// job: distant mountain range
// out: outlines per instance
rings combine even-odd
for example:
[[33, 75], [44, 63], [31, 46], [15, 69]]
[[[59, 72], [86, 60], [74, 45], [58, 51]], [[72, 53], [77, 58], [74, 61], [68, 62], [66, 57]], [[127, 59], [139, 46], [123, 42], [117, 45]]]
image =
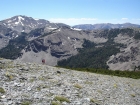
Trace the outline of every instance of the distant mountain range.
[[101, 24], [92, 24], [94, 25], [90, 24], [82, 24], [73, 26], [73, 28], [76, 28], [85, 30], [89, 30], [102, 29], [108, 29], [121, 28], [140, 28], [140, 25], [128, 23], [120, 24], [115, 24], [107, 23], [103, 23]]
[[47, 65], [56, 66], [56, 65], [61, 66], [73, 67], [96, 68], [102, 68], [116, 70], [140, 70], [140, 30], [139, 25], [129, 23], [121, 24], [107, 24], [83, 25], [79, 25], [71, 27], [68, 25], [61, 23], [53, 23], [43, 19], [33, 19], [35, 18], [19, 15], [11, 18], [0, 21], [0, 57], [10, 59], [14, 59], [18, 61], [31, 62], [41, 63], [42, 59], [45, 59]]

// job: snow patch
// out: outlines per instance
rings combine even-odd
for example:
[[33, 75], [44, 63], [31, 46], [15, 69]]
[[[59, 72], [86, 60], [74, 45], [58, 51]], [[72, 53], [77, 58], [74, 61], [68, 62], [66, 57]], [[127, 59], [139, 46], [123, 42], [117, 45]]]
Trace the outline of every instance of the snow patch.
[[2, 24], [7, 25], [5, 23]]
[[12, 22], [13, 21], [9, 20], [8, 23]]
[[23, 27], [24, 25], [21, 20], [25, 20], [23, 17], [19, 16], [18, 17], [18, 22], [15, 22], [16, 25], [17, 23], [18, 25], [20, 22]]
[[54, 23], [55, 22], [49, 21], [50, 23]]
[[22, 26], [24, 26], [24, 25], [21, 21]]
[[15, 38], [19, 37], [18, 36], [17, 34]]
[[70, 39], [70, 37], [67, 38]]
[[56, 29], [58, 28], [49, 28], [49, 27], [47, 28], [53, 30]]
[[77, 48], [75, 44], [73, 44], [73, 47], [76, 49]]
[[37, 18], [33, 19], [36, 20], [40, 20]]
[[81, 31], [82, 29], [75, 28], [71, 28], [72, 30]]
[[61, 31], [61, 29], [57, 30], [60, 31]]
[[19, 22], [15, 22], [15, 24], [19, 24]]
[[19, 21], [24, 20], [24, 18], [20, 16], [18, 16]]

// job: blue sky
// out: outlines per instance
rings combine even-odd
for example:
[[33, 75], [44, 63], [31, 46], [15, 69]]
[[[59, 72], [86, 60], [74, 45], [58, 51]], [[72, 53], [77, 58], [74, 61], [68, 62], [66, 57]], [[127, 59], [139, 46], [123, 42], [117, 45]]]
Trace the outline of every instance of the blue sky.
[[83, 24], [87, 24], [106, 23], [124, 23], [128, 22], [138, 24], [140, 24], [140, 0], [1, 0], [0, 5], [0, 20], [1, 20], [17, 15], [25, 15], [30, 17], [42, 19], [46, 19], [53, 22], [60, 22], [65, 23], [70, 25]]

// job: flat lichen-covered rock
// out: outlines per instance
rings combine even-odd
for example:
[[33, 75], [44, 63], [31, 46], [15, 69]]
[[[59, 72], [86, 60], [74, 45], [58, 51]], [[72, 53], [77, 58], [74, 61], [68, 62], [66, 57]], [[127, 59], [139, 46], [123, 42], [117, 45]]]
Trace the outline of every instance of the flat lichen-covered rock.
[[67, 69], [54, 67], [33, 63], [26, 63], [15, 61], [4, 59], [0, 59], [0, 105], [17, 105], [21, 104], [22, 105], [98, 105], [140, 105], [140, 79], [123, 78], [121, 77], [103, 75], [85, 72], [81, 72]]

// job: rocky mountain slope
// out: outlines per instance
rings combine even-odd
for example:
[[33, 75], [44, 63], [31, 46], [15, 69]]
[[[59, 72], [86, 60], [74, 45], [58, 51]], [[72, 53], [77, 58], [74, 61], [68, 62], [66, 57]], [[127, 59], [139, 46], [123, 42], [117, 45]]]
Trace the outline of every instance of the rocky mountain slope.
[[20, 105], [18, 104], [25, 105], [139, 105], [140, 103], [140, 79], [123, 78], [119, 77], [103, 75], [85, 72], [82, 72], [71, 70], [60, 68], [52, 67], [50, 66], [33, 63], [26, 63], [15, 61], [3, 59], [0, 59], [0, 105]]
[[96, 37], [96, 38], [91, 34], [95, 34], [92, 32], [90, 32], [89, 35], [85, 32], [87, 31], [79, 31], [72, 29], [71, 29], [67, 27], [62, 27], [57, 29], [49, 31], [50, 32], [45, 32], [46, 30], [46, 28], [42, 30], [43, 34], [43, 35], [41, 34], [33, 39], [34, 40], [30, 40], [34, 37], [29, 37], [33, 35], [30, 34], [28, 38], [30, 41], [28, 45], [25, 49], [22, 50], [22, 56], [17, 59], [20, 60], [27, 62], [27, 61], [40, 63], [41, 59], [46, 59], [46, 64], [51, 65], [57, 65], [57, 61], [63, 59], [65, 59], [72, 56], [77, 54], [78, 53], [77, 49], [82, 47], [83, 41], [84, 43], [83, 39], [86, 39], [92, 41], [94, 40], [95, 42], [100, 43], [106, 42], [107, 39], [106, 39], [102, 37]]
[[102, 37], [107, 39], [106, 42], [102, 43], [95, 43], [95, 41], [91, 42], [89, 41], [85, 41], [83, 45], [84, 48], [80, 50], [80, 52], [76, 55], [65, 60], [57, 62], [59, 66], [75, 68], [108, 68], [112, 70], [140, 70], [140, 33], [139, 29], [133, 29], [127, 28], [125, 29], [117, 29], [93, 31], [94, 32], [97, 34], [93, 34], [98, 37]]
[[6, 27], [2, 25], [0, 25], [0, 49], [8, 45], [10, 39], [12, 39], [18, 37], [19, 33], [18, 32]]
[[[29, 34], [25, 34], [25, 40], [23, 40], [19, 41], [20, 37], [10, 41], [8, 46], [4, 48], [0, 51], [0, 54], [4, 52], [10, 52], [8, 53], [4, 53], [4, 57], [8, 58], [12, 58], [16, 59], [20, 61], [41, 63], [41, 60], [44, 59], [46, 60], [46, 64], [54, 66], [58, 64], [56, 63], [61, 60], [69, 58], [73, 56], [79, 55], [79, 49], [81, 49], [85, 48], [82, 52], [87, 51], [83, 56], [79, 56], [78, 60], [79, 58], [79, 63], [84, 61], [84, 64], [82, 63], [79, 65], [87, 65], [84, 67], [90, 67], [86, 63], [87, 61], [93, 64], [90, 66], [96, 69], [96, 65], [100, 65], [101, 66], [97, 66], [97, 68], [108, 67], [113, 70], [134, 70], [135, 68], [140, 66], [139, 56], [140, 56], [139, 32], [138, 30], [130, 29], [120, 29], [89, 31], [79, 31], [72, 29], [68, 27], [62, 27], [53, 29], [49, 29], [46, 27], [47, 28], [42, 28], [31, 31]], [[88, 45], [83, 46], [83, 45], [86, 39], [87, 40], [95, 44], [95, 47], [91, 46], [90, 48], [87, 47]], [[10, 50], [19, 51], [15, 53], [14, 54], [9, 51], [6, 50], [10, 48], [12, 49]], [[89, 56], [86, 57], [86, 60], [82, 59], [87, 55], [91, 53], [92, 54], [94, 55]], [[98, 55], [98, 59], [94, 54], [95, 53]], [[64, 65], [71, 64], [72, 63], [68, 62], [67, 63], [67, 64]], [[92, 49], [94, 48], [93, 52], [89, 52], [93, 50], [89, 49]], [[113, 49], [111, 50], [106, 50], [108, 49]], [[95, 66], [92, 66], [94, 64]], [[10, 46], [12, 45], [13, 47]], [[106, 54], [108, 55], [103, 55]], [[76, 61], [71, 61], [74, 62]], [[73, 63], [76, 64], [78, 63]]]
[[[127, 46], [125, 48], [121, 48], [119, 53], [115, 54], [117, 55], [112, 55], [108, 61], [108, 66], [109, 64], [110, 69], [119, 70], [135, 70], [137, 66], [138, 67], [139, 66], [140, 68], [140, 40], [138, 39], [136, 39], [133, 37], [121, 34], [120, 33], [117, 37], [116, 36], [114, 40], [116, 44], [117, 43], [121, 43]], [[140, 34], [139, 35], [140, 37]]]
[[73, 26], [73, 28], [76, 28], [86, 30], [90, 30], [103, 29], [109, 29], [122, 28], [140, 28], [140, 25], [128, 23], [120, 24], [115, 24], [107, 23], [104, 23], [100, 24], [82, 24]]
[[[11, 59], [15, 59], [19, 61], [28, 62], [42, 63], [42, 59], [46, 59], [46, 64], [53, 66], [61, 64], [57, 62], [64, 60], [68, 62], [65, 63], [60, 63], [70, 67], [101, 68], [116, 70], [139, 70], [140, 68], [140, 28], [128, 28], [114, 29], [83, 30], [77, 29], [61, 23], [52, 23], [46, 20], [40, 19], [34, 19], [30, 17], [20, 15], [1, 21], [0, 24], [0, 44], [1, 42], [0, 49], [0, 57]], [[125, 24], [125, 26], [135, 26], [132, 24]]]
[[8, 45], [9, 40], [14, 39], [22, 34], [20, 33], [23, 32], [28, 33], [32, 30], [39, 28], [47, 27], [49, 29], [53, 29], [58, 28], [62, 26], [66, 26], [69, 27], [68, 25], [61, 23], [53, 23], [48, 21], [44, 19], [34, 19], [34, 18], [21, 15], [17, 15], [19, 16], [16, 16], [0, 21], [0, 40], [1, 46], [0, 44], [0, 49]]

